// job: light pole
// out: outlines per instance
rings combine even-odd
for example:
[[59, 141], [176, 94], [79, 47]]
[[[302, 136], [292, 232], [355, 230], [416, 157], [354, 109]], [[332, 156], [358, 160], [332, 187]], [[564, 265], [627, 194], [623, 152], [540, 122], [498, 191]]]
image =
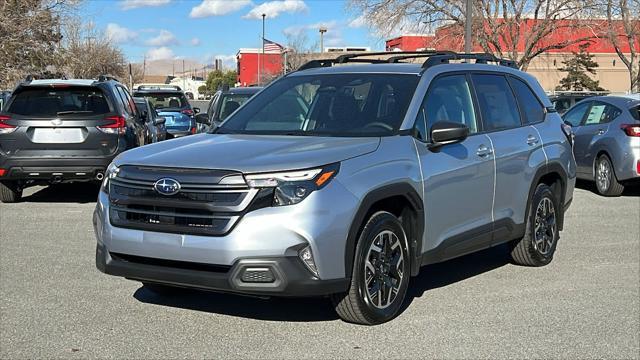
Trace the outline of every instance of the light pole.
[[258, 58], [258, 68], [259, 66], [258, 73], [258, 85], [261, 85], [261, 80], [263, 69], [264, 57], [265, 49], [264, 51], [265, 35], [265, 20], [266, 14], [263, 13], [261, 16], [262, 16], [262, 36], [261, 40], [262, 46], [262, 63], [260, 60], [260, 55]]
[[326, 27], [321, 27], [319, 28], [320, 38], [320, 52], [322, 53], [324, 52], [324, 48], [323, 41], [324, 33], [328, 32]]
[[472, 32], [473, 4], [473, 0], [466, 0], [466, 12], [465, 17], [466, 15], [465, 24], [464, 47], [465, 53], [469, 54], [472, 50]]

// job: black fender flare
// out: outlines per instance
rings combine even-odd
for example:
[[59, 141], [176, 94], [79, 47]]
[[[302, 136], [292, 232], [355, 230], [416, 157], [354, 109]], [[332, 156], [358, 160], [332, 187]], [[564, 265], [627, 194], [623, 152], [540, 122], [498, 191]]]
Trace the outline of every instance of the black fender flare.
[[561, 189], [559, 199], [558, 198], [559, 204], [557, 204], [560, 208], [560, 216], [558, 220], [558, 229], [562, 231], [564, 220], [564, 209], [566, 192], [568, 180], [568, 176], [565, 170], [559, 162], [551, 162], [538, 168], [534, 176], [529, 192], [527, 200], [527, 206], [525, 214], [525, 225], [529, 216], [529, 212], [531, 207], [531, 201], [536, 188], [543, 176], [555, 173], [559, 175], [561, 184]]
[[424, 208], [421, 196], [417, 192], [409, 183], [394, 183], [377, 188], [369, 192], [362, 200], [351, 223], [347, 237], [345, 248], [345, 256], [344, 260], [345, 268], [345, 276], [350, 277], [352, 273], [356, 247], [360, 231], [367, 220], [366, 217], [373, 205], [377, 202], [395, 196], [403, 196], [409, 203], [416, 215], [416, 220], [414, 226], [409, 231], [409, 249], [411, 261], [411, 271], [412, 275], [417, 275], [421, 264], [420, 263], [425, 220], [424, 213]]

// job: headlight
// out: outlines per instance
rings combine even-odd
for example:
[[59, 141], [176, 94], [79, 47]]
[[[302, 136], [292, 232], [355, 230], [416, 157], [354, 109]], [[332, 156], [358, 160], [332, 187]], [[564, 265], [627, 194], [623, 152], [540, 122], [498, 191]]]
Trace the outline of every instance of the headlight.
[[337, 163], [320, 168], [283, 172], [245, 175], [246, 182], [250, 187], [257, 188], [274, 188], [274, 193], [273, 206], [293, 205], [300, 202], [314, 191], [326, 186], [337, 173], [339, 169], [339, 164]]
[[107, 168], [105, 172], [104, 178], [102, 183], [101, 190], [102, 191], [108, 194], [109, 192], [109, 180], [112, 178], [116, 177], [119, 171], [119, 168], [112, 162]]

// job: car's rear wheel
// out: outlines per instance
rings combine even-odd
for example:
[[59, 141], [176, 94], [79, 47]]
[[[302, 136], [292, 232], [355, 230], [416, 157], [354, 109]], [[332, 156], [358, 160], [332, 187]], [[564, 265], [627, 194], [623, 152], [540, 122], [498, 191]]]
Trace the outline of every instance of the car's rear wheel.
[[382, 211], [372, 215], [362, 230], [356, 249], [350, 287], [346, 293], [332, 295], [332, 301], [339, 316], [345, 321], [359, 324], [372, 325], [385, 322], [396, 316], [401, 308], [406, 294], [410, 275], [409, 258], [406, 235], [401, 223], [397, 217], [390, 213]]
[[544, 266], [551, 262], [553, 258], [559, 237], [557, 222], [561, 214], [559, 209], [557, 200], [553, 192], [549, 186], [545, 184], [539, 184], [536, 188], [528, 210], [528, 217], [526, 223], [526, 228], [524, 237], [511, 243], [511, 254], [513, 261], [517, 264], [527, 266]]
[[624, 190], [624, 186], [618, 182], [612, 163], [608, 156], [603, 154], [597, 160], [595, 166], [595, 177], [597, 190], [601, 195], [608, 196], [620, 196]]
[[22, 190], [16, 182], [0, 182], [0, 201], [4, 203], [14, 203], [20, 201], [22, 194]]

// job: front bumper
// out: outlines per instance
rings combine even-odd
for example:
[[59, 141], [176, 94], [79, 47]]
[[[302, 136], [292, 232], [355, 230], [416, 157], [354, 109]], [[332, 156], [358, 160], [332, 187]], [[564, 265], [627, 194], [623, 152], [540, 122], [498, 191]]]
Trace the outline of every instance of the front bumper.
[[[291, 296], [300, 296], [328, 294], [345, 290], [349, 276], [345, 274], [345, 250], [347, 234], [358, 203], [353, 195], [335, 179], [327, 186], [312, 194], [298, 205], [260, 208], [244, 214], [231, 231], [225, 235], [217, 236], [162, 232], [154, 230], [124, 228], [112, 225], [109, 216], [111, 206], [108, 194], [100, 191], [93, 219], [98, 246], [97, 267], [108, 274], [153, 282], [168, 283], [181, 286], [254, 294], [258, 293]], [[273, 262], [273, 272], [281, 275], [282, 286], [237, 286], [231, 275], [236, 267], [257, 259], [261, 264]], [[298, 251], [307, 245], [311, 248], [319, 276], [314, 276], [298, 258]], [[229, 272], [224, 274], [208, 271], [185, 272], [181, 267], [228, 267]], [[121, 262], [132, 256], [143, 260], [142, 263]], [[177, 269], [169, 265], [174, 262], [179, 263]]]
[[109, 253], [102, 244], [98, 244], [96, 251], [96, 266], [101, 272], [138, 281], [224, 292], [267, 296], [271, 295], [284, 296], [321, 296], [346, 291], [349, 284], [349, 279], [341, 279], [321, 280], [312, 276], [296, 256], [288, 256], [269, 258], [262, 258], [240, 259], [231, 267], [173, 261]]

